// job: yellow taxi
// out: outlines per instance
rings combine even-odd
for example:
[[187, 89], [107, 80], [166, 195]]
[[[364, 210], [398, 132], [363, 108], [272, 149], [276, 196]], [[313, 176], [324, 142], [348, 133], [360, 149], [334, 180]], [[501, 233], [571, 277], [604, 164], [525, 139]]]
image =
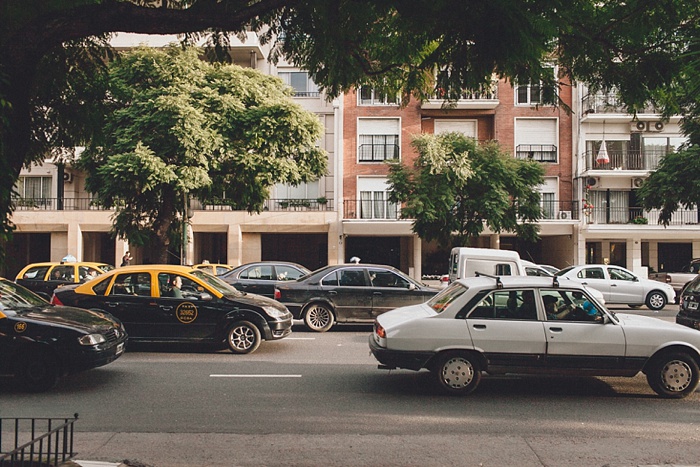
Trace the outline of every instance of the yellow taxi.
[[51, 303], [107, 312], [119, 319], [124, 325], [132, 342], [192, 343], [226, 345], [233, 353], [242, 354], [254, 352], [263, 340], [274, 340], [283, 338], [291, 333], [292, 315], [284, 305], [272, 299], [253, 294], [243, 293], [218, 278], [199, 269], [186, 266], [164, 265], [141, 265], [121, 267], [83, 284], [56, 288]]
[[202, 262], [204, 263], [196, 264], [192, 267], [194, 268], [203, 270], [213, 275], [218, 276], [222, 275], [232, 270], [235, 267], [227, 264], [217, 263]]
[[32, 263], [23, 268], [16, 276], [15, 282], [31, 290], [46, 299], [49, 300], [53, 292], [57, 287], [69, 284], [84, 282], [97, 276], [114, 269], [114, 266], [105, 263], [93, 262], [63, 262], [52, 262]]

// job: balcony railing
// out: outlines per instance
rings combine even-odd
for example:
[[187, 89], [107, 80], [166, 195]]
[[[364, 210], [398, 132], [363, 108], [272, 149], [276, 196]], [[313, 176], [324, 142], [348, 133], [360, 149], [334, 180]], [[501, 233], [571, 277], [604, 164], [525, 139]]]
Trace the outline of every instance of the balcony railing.
[[89, 210], [109, 210], [99, 205], [92, 198], [14, 198], [13, 203], [14, 211], [30, 211], [34, 210], [45, 211], [72, 210], [78, 210], [82, 211]]
[[518, 145], [516, 148], [516, 158], [524, 160], [531, 160], [539, 162], [544, 162], [557, 163], [557, 146], [553, 145]]
[[562, 220], [560, 221], [577, 220], [580, 218], [579, 211], [579, 205], [578, 201], [565, 201], [554, 200], [550, 201], [541, 201], [542, 213], [541, 221], [553, 221]]
[[74, 424], [78, 417], [77, 412], [73, 418], [0, 418], [0, 466], [35, 466], [40, 467], [61, 465], [74, 456]]
[[400, 206], [394, 203], [388, 201], [364, 200], [344, 200], [344, 219], [351, 219], [380, 220], [396, 220], [400, 218]]
[[652, 171], [657, 169], [661, 160], [667, 153], [666, 151], [608, 151], [609, 163], [598, 163], [596, 160], [598, 152], [594, 151], [587, 151], [585, 154], [586, 166], [586, 170], [637, 170]]
[[[615, 92], [610, 92], [606, 93], [602, 92], [597, 92], [599, 93], [588, 94], [582, 98], [582, 110], [584, 114], [599, 113], [617, 113], [628, 114], [627, 110], [620, 98], [620, 96]], [[638, 111], [638, 113], [660, 113], [658, 109], [651, 105], [648, 106]]]
[[481, 88], [473, 90], [461, 90], [460, 92], [453, 95], [450, 91], [441, 89], [436, 89], [432, 96], [430, 96], [431, 99], [442, 100], [450, 99], [467, 100], [498, 100], [498, 86], [496, 81], [490, 86], [485, 86]]
[[[641, 207], [608, 208], [604, 207], [595, 207], [584, 213], [587, 223], [604, 224], [617, 224], [658, 225], [659, 210], [645, 210]], [[699, 224], [700, 216], [699, 209], [693, 210], [677, 210], [671, 217], [669, 225], [681, 226], [682, 225], [690, 225], [695, 226]]]
[[[296, 199], [269, 199], [264, 202], [263, 211], [277, 212], [282, 211], [333, 211], [333, 200], [320, 198], [314, 199], [308, 199], [298, 198]], [[226, 211], [234, 210], [230, 200], [222, 199], [215, 199], [204, 202], [197, 200], [191, 200], [191, 207], [195, 210], [203, 210]]]

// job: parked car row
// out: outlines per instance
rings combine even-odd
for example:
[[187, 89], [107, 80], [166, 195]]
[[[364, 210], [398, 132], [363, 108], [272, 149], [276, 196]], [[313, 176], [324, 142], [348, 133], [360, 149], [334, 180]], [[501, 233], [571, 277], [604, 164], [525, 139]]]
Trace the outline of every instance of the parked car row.
[[[0, 372], [15, 374], [26, 388], [41, 390], [53, 386], [59, 376], [109, 363], [123, 353], [128, 335], [131, 342], [206, 343], [242, 354], [255, 351], [263, 340], [282, 339], [291, 333], [292, 319], [301, 319], [311, 331], [326, 332], [337, 323], [375, 323], [369, 347], [383, 368], [428, 369], [436, 373], [439, 385], [449, 393], [467, 393], [475, 388], [482, 372], [567, 373], [631, 376], [644, 371], [653, 390], [666, 397], [684, 397], [697, 387], [700, 344], [694, 341], [700, 327], [700, 282], [686, 286], [677, 322], [696, 329], [691, 330], [657, 320], [612, 313], [605, 308], [605, 303], [624, 303], [634, 307], [644, 304], [656, 311], [670, 301], [674, 291], [664, 283], [643, 280], [618, 265], [589, 265], [567, 268], [552, 276], [542, 273], [507, 277], [493, 276], [459, 279], [445, 289], [427, 287], [390, 266], [369, 264], [339, 264], [311, 271], [295, 263], [265, 261], [242, 265], [215, 277], [204, 268], [169, 265], [106, 267], [97, 278], [81, 277], [81, 263], [29, 266], [17, 277], [33, 286], [49, 277], [52, 270], [73, 271], [53, 292], [51, 304], [9, 280], [0, 282], [0, 344], [4, 358], [0, 365]], [[466, 323], [466, 328], [454, 325], [454, 320]], [[526, 270], [537, 265], [523, 261]]]

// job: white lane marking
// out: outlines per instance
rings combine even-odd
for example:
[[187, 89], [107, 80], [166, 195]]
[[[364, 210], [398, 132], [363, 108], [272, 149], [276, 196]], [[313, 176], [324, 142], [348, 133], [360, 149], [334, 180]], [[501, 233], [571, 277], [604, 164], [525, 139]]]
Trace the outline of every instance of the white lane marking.
[[301, 378], [303, 375], [296, 375], [292, 374], [288, 375], [283, 375], [261, 374], [256, 375], [254, 374], [211, 374], [208, 376], [215, 378]]

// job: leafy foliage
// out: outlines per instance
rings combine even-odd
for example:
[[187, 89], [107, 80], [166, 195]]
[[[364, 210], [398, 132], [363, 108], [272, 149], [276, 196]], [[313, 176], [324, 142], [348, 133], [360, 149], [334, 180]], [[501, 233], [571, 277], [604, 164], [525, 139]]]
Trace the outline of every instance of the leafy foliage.
[[494, 232], [514, 232], [526, 240], [537, 240], [539, 228], [535, 223], [541, 218], [540, 195], [535, 186], [543, 183], [544, 170], [537, 162], [518, 160], [501, 150], [495, 142], [477, 145], [474, 140], [458, 133], [416, 135], [413, 144], [419, 154], [412, 169], [399, 162], [391, 163], [389, 181], [392, 190], [390, 196], [391, 201], [404, 203], [401, 212], [402, 218], [414, 218], [413, 231], [425, 240], [435, 240], [442, 246], [464, 246], [469, 244], [470, 239], [478, 237], [487, 225]]
[[114, 233], [137, 245], [150, 245], [155, 261], [164, 262], [173, 227], [180, 229], [185, 207], [185, 195], [191, 194], [201, 199], [225, 194], [234, 208], [258, 212], [269, 195], [269, 188], [276, 183], [296, 184], [316, 179], [325, 173], [327, 157], [323, 151], [314, 146], [322, 131], [318, 119], [292, 102], [288, 90], [278, 79], [232, 65], [211, 64], [200, 60], [197, 49], [172, 46], [161, 50], [143, 48], [127, 53], [111, 64], [108, 97], [103, 140], [90, 146], [82, 155], [78, 165], [88, 173], [86, 189], [96, 194], [99, 204], [115, 209]]
[[658, 222], [666, 226], [670, 223], [671, 217], [681, 206], [687, 209], [693, 209], [700, 205], [700, 179], [696, 176], [700, 171], [700, 149], [698, 145], [690, 143], [675, 153], [668, 154], [662, 159], [658, 169], [649, 176], [637, 193], [642, 206], [647, 210], [660, 209]]

